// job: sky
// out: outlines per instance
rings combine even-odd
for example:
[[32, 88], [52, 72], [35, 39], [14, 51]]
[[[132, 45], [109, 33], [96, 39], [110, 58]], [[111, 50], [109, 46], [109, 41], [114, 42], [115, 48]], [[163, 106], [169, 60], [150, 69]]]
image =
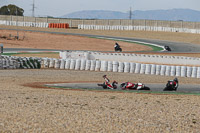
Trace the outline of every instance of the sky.
[[151, 10], [164, 9], [164, 10], [178, 8], [184, 8], [196, 10], [200, 11], [200, 0], [4, 0], [0, 0], [0, 7], [6, 5], [10, 4], [14, 4], [24, 9], [25, 10], [24, 15], [27, 16], [32, 16], [32, 7], [33, 1], [35, 1], [35, 13], [34, 13], [36, 17], [42, 17], [49, 16], [58, 17], [74, 12], [86, 10], [108, 10], [124, 12], [129, 12], [130, 8], [131, 7], [133, 11], [136, 10], [143, 10], [143, 11], [147, 10]]

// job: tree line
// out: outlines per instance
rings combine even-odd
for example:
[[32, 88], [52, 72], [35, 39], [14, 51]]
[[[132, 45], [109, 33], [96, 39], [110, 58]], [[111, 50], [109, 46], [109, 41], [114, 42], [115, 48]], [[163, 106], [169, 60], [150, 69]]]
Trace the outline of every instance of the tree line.
[[12, 15], [19, 16], [23, 16], [24, 10], [21, 8], [15, 5], [9, 4], [7, 7], [6, 5], [1, 7], [0, 10], [0, 15]]

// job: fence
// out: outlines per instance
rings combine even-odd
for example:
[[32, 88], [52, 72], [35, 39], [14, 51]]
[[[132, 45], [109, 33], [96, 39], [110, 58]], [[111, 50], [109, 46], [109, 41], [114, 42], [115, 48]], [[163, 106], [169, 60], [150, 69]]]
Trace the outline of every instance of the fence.
[[19, 16], [12, 16], [0, 15], [0, 20], [11, 21], [29, 22], [38, 23], [68, 23], [70, 28], [77, 28], [79, 24], [80, 25], [107, 25], [111, 26], [115, 25], [130, 26], [140, 26], [159, 27], [164, 27], [177, 28], [196, 29], [200, 29], [200, 22], [194, 22], [176, 21], [170, 21], [152, 20], [137, 20], [119, 19], [80, 19], [54, 18], [43, 18], [37, 17]]

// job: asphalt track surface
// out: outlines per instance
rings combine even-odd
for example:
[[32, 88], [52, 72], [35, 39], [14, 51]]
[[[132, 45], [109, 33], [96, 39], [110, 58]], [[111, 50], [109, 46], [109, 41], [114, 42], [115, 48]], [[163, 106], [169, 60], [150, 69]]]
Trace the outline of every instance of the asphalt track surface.
[[[145, 39], [129, 38], [119, 37], [103, 36], [95, 35], [83, 34], [73, 33], [57, 32], [42, 31], [28, 30], [22, 30], [25, 31], [37, 32], [44, 33], [58, 34], [67, 35], [83, 36], [88, 37], [99, 37], [108, 38], [119, 39], [123, 39], [133, 41], [137, 41], [141, 42], [148, 43], [156, 44], [162, 46], [166, 46], [166, 45], [170, 47], [172, 51], [170, 52], [179, 53], [199, 53], [200, 51], [200, 45], [197, 45], [188, 43], [174, 42], [158, 40], [149, 39]], [[59, 51], [57, 50], [50, 49], [52, 50], [46, 49], [14, 49], [7, 48], [3, 50], [6, 52], [17, 51]], [[0, 28], [0, 29], [5, 30], [15, 30], [17, 29], [12, 29]], [[62, 48], [61, 52], [63, 50]]]
[[[45, 86], [54, 87], [66, 88], [81, 89], [90, 89], [101, 90], [105, 90], [102, 87], [97, 85], [99, 83], [62, 83], [58, 84], [48, 84]], [[178, 87], [177, 91], [175, 92], [182, 93], [196, 93], [200, 94], [200, 90], [199, 85], [188, 85], [190, 84], [184, 85], [180, 84]], [[144, 85], [150, 88], [150, 91], [155, 92], [163, 92], [163, 88], [164, 89], [166, 84], [146, 84]], [[117, 90], [121, 90], [120, 87], [120, 85], [118, 85]], [[131, 91], [135, 91], [133, 90], [128, 90]], [[173, 91], [168, 91], [171, 92]]]
[[[36, 32], [47, 33], [55, 34], [72, 35], [78, 36], [93, 37], [101, 37], [105, 38], [122, 39], [133, 41], [137, 41], [141, 42], [148, 43], [156, 44], [162, 46], [168, 46], [173, 50], [169, 53], [200, 53], [200, 46], [198, 45], [186, 43], [174, 42], [165, 41], [159, 40], [155, 40], [131, 38], [116, 37], [106, 36], [93, 35], [85, 34], [72, 33], [56, 32], [39, 31], [27, 30], [23, 30], [26, 31]], [[98, 89], [102, 89], [102, 88], [93, 83], [65, 83], [67, 84], [63, 84], [49, 85], [52, 86], [74, 88], [79, 88]], [[182, 85], [180, 84], [178, 89], [177, 92], [190, 93], [200, 93], [200, 85], [196, 85], [192, 84], [191, 85], [187, 84], [188, 85]], [[63, 51], [63, 48], [62, 50], [48, 49], [34, 49], [16, 48], [6, 48], [5, 47], [4, 52], [8, 52], [31, 51]], [[164, 90], [165, 84], [146, 84], [151, 90], [152, 91], [156, 91], [160, 92]], [[5, 30], [17, 30], [15, 29], [7, 29]], [[5, 29], [6, 28], [0, 28], [1, 29]]]

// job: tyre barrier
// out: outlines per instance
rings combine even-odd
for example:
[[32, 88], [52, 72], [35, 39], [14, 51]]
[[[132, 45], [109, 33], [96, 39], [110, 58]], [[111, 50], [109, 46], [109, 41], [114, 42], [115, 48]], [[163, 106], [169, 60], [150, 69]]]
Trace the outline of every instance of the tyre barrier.
[[119, 72], [124, 72], [124, 63], [123, 62], [119, 62], [118, 71]]
[[161, 65], [156, 65], [156, 75], [160, 75], [161, 71]]
[[140, 63], [136, 63], [135, 72], [136, 73], [140, 73], [141, 65]]
[[172, 32], [178, 32], [189, 33], [200, 34], [200, 30], [198, 29], [181, 28], [168, 27], [164, 27], [150, 26], [136, 26], [128, 25], [130, 26], [118, 25], [85, 25], [79, 24], [78, 27], [78, 29], [93, 30], [127, 30], [144, 31], [155, 31]]
[[171, 76], [175, 76], [176, 74], [176, 66], [171, 66], [170, 75]]
[[[0, 69], [40, 69], [41, 67], [41, 60], [40, 58], [26, 57], [19, 57], [11, 56], [1, 55], [0, 58]], [[46, 66], [50, 66], [49, 65], [46, 61]]]
[[81, 60], [79, 59], [77, 59], [75, 65], [75, 70], [80, 70], [81, 62]]
[[153, 64], [151, 66], [151, 75], [157, 74], [156, 73], [156, 66], [157, 65]]
[[90, 71], [95, 71], [96, 61], [95, 60], [91, 60], [91, 64]]
[[[170, 76], [185, 77], [200, 78], [200, 67], [180, 66], [159, 65], [153, 64], [145, 64], [129, 62], [106, 61], [95, 60], [73, 59], [51, 59], [46, 58], [42, 59], [42, 68], [52, 68], [52, 64], [54, 64], [53, 68], [58, 69], [78, 70], [94, 71], [111, 72], [118, 72], [142, 74], [160, 75], [163, 76]], [[0, 65], [3, 64], [9, 64], [4, 60], [0, 60]], [[29, 63], [29, 67], [34, 67], [30, 65]], [[13, 61], [12, 64], [14, 63]], [[51, 62], [56, 62], [54, 63]]]
[[91, 66], [91, 60], [86, 60], [86, 65], [85, 70], [90, 70]]
[[39, 69], [41, 68], [46, 69], [50, 68], [72, 70], [85, 70], [89, 71], [118, 72], [130, 73], [145, 74], [157, 75], [168, 76], [187, 77], [196, 78], [200, 78], [200, 67], [182, 66], [171, 66], [165, 65], [145, 64], [129, 62], [106, 61], [95, 60], [73, 59], [64, 59], [44, 58], [37, 58], [29, 57], [31, 58], [23, 57], [4, 56], [0, 56], [0, 69]]
[[130, 71], [130, 63], [128, 62], [124, 62], [124, 71], [125, 73], [129, 73]]
[[44, 22], [37, 23], [33, 22], [27, 22], [13, 21], [6, 21], [2, 20], [4, 21], [0, 20], [0, 24], [4, 25], [13, 26], [18, 26], [29, 27], [33, 27], [48, 28], [49, 26], [49, 24]]
[[192, 78], [197, 78], [197, 67], [193, 67], [192, 72]]
[[165, 76], [166, 74], [166, 76], [170, 76], [171, 68], [171, 66], [166, 66]]
[[101, 61], [97, 60], [96, 62], [95, 71], [100, 71], [101, 65]]
[[108, 70], [106, 71], [111, 72], [113, 71], [113, 62], [112, 61], [108, 61]]
[[149, 64], [146, 64], [145, 74], [151, 74], [151, 66], [153, 65]]
[[[136, 54], [126, 54], [118, 52], [114, 53], [108, 53], [94, 52], [76, 51], [64, 51], [60, 52], [60, 58], [63, 59], [69, 59], [67, 58], [76, 59], [95, 60], [113, 61], [122, 62], [144, 62], [148, 64], [165, 64], [174, 65], [179, 66], [177, 65], [190, 66], [200, 66], [200, 58], [187, 57], [181, 56], [168, 56], [154, 55]], [[155, 44], [150, 44], [153, 45], [157, 45]]]
[[130, 63], [130, 73], [134, 73], [136, 65], [136, 63]]
[[146, 69], [146, 64], [141, 64], [140, 73], [140, 74], [144, 74]]
[[48, 28], [62, 28], [66, 29], [69, 28], [69, 24], [67, 23], [48, 23]]
[[186, 77], [191, 77], [192, 73], [192, 67], [188, 66], [187, 65], [187, 70], [186, 75], [187, 73]]
[[70, 65], [71, 61], [70, 59], [66, 59], [65, 62], [65, 69], [70, 69]]

